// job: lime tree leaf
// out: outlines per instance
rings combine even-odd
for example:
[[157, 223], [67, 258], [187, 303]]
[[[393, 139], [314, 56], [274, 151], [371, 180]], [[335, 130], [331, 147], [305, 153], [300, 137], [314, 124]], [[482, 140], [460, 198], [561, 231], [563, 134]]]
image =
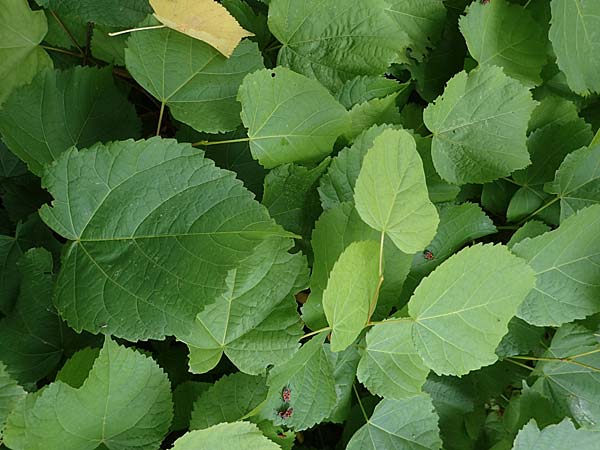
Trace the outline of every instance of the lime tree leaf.
[[339, 91], [345, 82], [362, 75], [378, 76], [384, 74], [391, 63], [406, 60], [404, 53], [408, 43], [408, 37], [390, 15], [390, 7], [385, 0], [311, 0], [300, 2], [292, 0], [271, 0], [269, 8], [268, 24], [272, 33], [283, 45], [278, 56], [279, 63], [307, 76], [315, 78], [332, 91]]
[[501, 358], [511, 357], [510, 356], [527, 354], [531, 351], [539, 347], [545, 333], [545, 329], [531, 325], [517, 317], [513, 317], [508, 324], [508, 333], [503, 337], [495, 353]]
[[600, 374], [596, 368], [600, 367], [600, 358], [598, 337], [593, 331], [580, 324], [566, 324], [558, 330], [553, 339], [550, 348], [545, 356], [553, 358], [567, 358], [584, 353], [584, 356], [573, 358], [578, 364], [569, 363], [564, 361], [541, 361], [536, 368], [542, 374], [540, 380], [554, 404], [558, 406], [561, 412], [572, 417], [582, 426], [591, 427], [596, 426], [600, 421]]
[[[228, 272], [224, 281], [225, 289], [215, 301], [207, 306], [197, 315], [195, 325], [188, 336], [183, 338], [190, 348], [190, 367], [193, 372], [200, 373], [207, 372], [217, 364], [224, 352], [241, 371], [254, 374], [263, 372], [268, 365], [278, 363], [290, 358], [298, 347], [297, 339], [302, 333], [298, 315], [295, 311], [295, 303], [291, 295], [300, 289], [295, 287], [306, 282], [299, 280], [307, 278], [307, 270], [305, 258], [299, 253], [291, 255], [286, 251], [290, 245], [289, 239], [270, 239], [259, 245], [254, 253]], [[259, 328], [262, 323], [264, 332]]]
[[400, 400], [419, 394], [429, 372], [415, 348], [411, 338], [413, 323], [409, 320], [390, 319], [375, 326], [369, 331], [366, 337], [366, 347], [358, 367], [357, 377], [373, 394], [388, 398]]
[[233, 130], [241, 123], [240, 116], [241, 107], [236, 98], [242, 80], [247, 74], [264, 67], [260, 53], [256, 44], [246, 40], [238, 46], [229, 59], [206, 43], [169, 29], [160, 29], [135, 33], [128, 39], [128, 46], [125, 52], [126, 67], [132, 75], [144, 88], [164, 105], [168, 106], [174, 118], [189, 125], [197, 130], [214, 133]]
[[440, 221], [435, 237], [422, 251], [415, 254], [412, 259], [411, 268], [403, 287], [404, 298], [408, 298], [422, 279], [430, 273], [444, 261], [466, 244], [476, 239], [495, 233], [497, 230], [491, 219], [484, 213], [478, 205], [470, 203], [464, 203], [460, 205], [448, 204], [442, 204], [438, 206]]
[[109, 36], [108, 32], [104, 31], [98, 27], [95, 27], [91, 41], [91, 52], [93, 57], [114, 65], [125, 66], [125, 49], [128, 36], [126, 35]]
[[201, 395], [194, 404], [190, 424], [190, 429], [204, 429], [222, 422], [234, 422], [240, 420], [263, 402], [267, 395], [268, 390], [264, 377], [252, 376], [239, 372], [234, 374], [223, 377]]
[[552, 17], [549, 35], [557, 60], [557, 64], [565, 75], [569, 86], [573, 91], [581, 95], [587, 95], [591, 92], [600, 92], [600, 63], [596, 57], [600, 47], [600, 37], [595, 33], [600, 19], [600, 4], [594, 1], [584, 0], [551, 0]]
[[10, 151], [8, 149], [2, 141], [0, 141], [0, 183], [3, 178], [10, 178], [22, 176], [27, 173], [27, 169], [20, 159]]
[[512, 397], [505, 409], [502, 421], [504, 428], [513, 439], [517, 432], [521, 429], [533, 418], [542, 429], [548, 425], [558, 423], [562, 420], [564, 416], [558, 414], [554, 405], [550, 400], [533, 388], [529, 388], [526, 383], [523, 383], [523, 388], [519, 396]]
[[553, 95], [548, 95], [540, 100], [533, 112], [530, 119], [528, 132], [532, 132], [538, 129], [551, 124], [562, 124], [578, 120], [579, 118], [577, 106], [573, 102], [561, 97]]
[[154, 16], [166, 26], [199, 40], [206, 42], [228, 58], [243, 38], [254, 35], [243, 28], [224, 6], [213, 0], [150, 0], [150, 4], [154, 10]]
[[221, 3], [230, 12], [243, 28], [253, 33], [254, 35], [251, 39], [259, 44], [260, 50], [264, 50], [272, 40], [273, 38], [268, 28], [266, 14], [263, 14], [263, 11], [258, 9], [256, 11], [245, 0], [222, 0]]
[[389, 0], [390, 10], [390, 14], [398, 24], [400, 29], [408, 36], [407, 44], [409, 56], [419, 61], [423, 60], [429, 49], [434, 48], [441, 38], [446, 19], [446, 9], [442, 0]]
[[374, 141], [373, 146], [365, 155], [360, 173], [356, 182], [355, 194], [356, 208], [363, 220], [372, 227], [387, 234], [398, 248], [406, 253], [413, 253], [422, 249], [433, 239], [439, 220], [436, 209], [429, 200], [422, 162], [416, 148], [415, 141], [408, 132], [401, 130], [385, 130]]
[[[282, 364], [275, 366], [269, 374], [267, 381], [269, 390], [266, 403], [262, 410], [262, 416], [278, 425], [283, 425], [297, 431], [306, 429], [328, 417], [335, 407], [337, 402], [335, 383], [331, 361], [323, 344], [326, 335], [322, 333], [302, 346], [298, 352], [290, 359]], [[282, 396], [282, 390], [287, 387], [290, 391], [290, 402], [284, 402]], [[291, 409], [290, 417], [282, 417], [279, 411], [287, 411]]]
[[372, 306], [375, 301], [379, 282], [379, 262], [381, 249], [376, 241], [352, 242], [342, 253], [330, 272], [327, 286], [323, 294], [323, 310], [332, 329], [331, 342], [331, 351], [336, 352], [346, 349], [358, 336], [369, 320]]
[[515, 245], [512, 250], [517, 255], [525, 259], [536, 273], [536, 285], [520, 307], [518, 316], [531, 324], [539, 326], [556, 326], [600, 312], [600, 305], [597, 300], [600, 292], [600, 243], [597, 238], [597, 231], [600, 224], [600, 205], [594, 205], [579, 211], [564, 221], [558, 229], [531, 239], [526, 239]]
[[351, 141], [365, 130], [375, 125], [388, 124], [398, 124], [402, 121], [397, 104], [400, 93], [394, 93], [385, 97], [372, 99], [354, 106], [349, 112], [351, 125], [349, 131], [343, 135], [349, 141]]
[[147, 15], [153, 13], [147, 0], [105, 0], [101, 2], [94, 0], [35, 0], [38, 4], [44, 7], [55, 11], [60, 14], [77, 18], [83, 23], [92, 22], [101, 25], [116, 27], [122, 27], [135, 26], [144, 19]]
[[328, 422], [342, 423], [347, 419], [350, 413], [353, 393], [353, 385], [360, 357], [358, 349], [354, 346], [350, 346], [342, 352], [330, 352], [330, 346], [326, 345], [324, 347], [329, 356], [330, 362], [333, 368], [333, 373], [337, 398], [335, 407], [329, 416], [324, 420]]
[[248, 130], [252, 154], [265, 168], [272, 168], [283, 163], [319, 161], [332, 152], [334, 141], [349, 128], [349, 119], [347, 111], [317, 82], [283, 67], [278, 67], [271, 70], [259, 70], [245, 77], [238, 94], [238, 99], [242, 105], [241, 119]]
[[414, 450], [439, 450], [442, 444], [439, 434], [438, 419], [429, 396], [423, 394], [418, 396], [400, 400], [384, 399], [377, 405], [372, 415], [365, 425], [356, 432], [348, 444], [347, 450], [377, 450], [387, 448]]
[[53, 64], [46, 52], [38, 46], [44, 38], [48, 30], [47, 20], [43, 11], [32, 11], [29, 7], [27, 2], [22, 0], [4, 0], [0, 11], [0, 59], [2, 63], [0, 67], [0, 78], [2, 82], [0, 86], [0, 105], [16, 87], [29, 83], [38, 72], [45, 68], [51, 68]]
[[577, 211], [589, 206], [600, 203], [600, 145], [593, 145], [588, 148], [582, 148], [568, 155], [560, 166], [553, 182], [546, 186], [546, 190], [551, 193], [558, 195], [560, 199], [561, 213], [561, 222], [571, 216]]
[[18, 294], [20, 282], [20, 274], [17, 268], [17, 262], [23, 253], [22, 249], [17, 238], [10, 236], [0, 235], [0, 311], [4, 314], [8, 314], [13, 306]]
[[194, 404], [201, 394], [207, 391], [212, 385], [210, 383], [191, 381], [185, 381], [177, 386], [173, 391], [174, 415], [171, 427], [171, 431], [189, 430], [191, 416]]
[[0, 362], [0, 442], [2, 438], [2, 433], [8, 416], [15, 407], [26, 395], [26, 393], [22, 387], [18, 385], [16, 381], [9, 374], [4, 363]]
[[[322, 296], [328, 282], [330, 272], [341, 254], [352, 243], [358, 241], [372, 240], [379, 241], [382, 234], [374, 230], [363, 222], [351, 203], [343, 203], [337, 207], [326, 211], [316, 223], [311, 242], [314, 250], [314, 261], [310, 284], [311, 292], [302, 310], [305, 323], [312, 329], [324, 328], [327, 324], [322, 304]], [[400, 290], [410, 267], [411, 256], [400, 251], [387, 236], [384, 241], [384, 256], [383, 265], [385, 281], [381, 287], [378, 303], [372, 318], [380, 319], [387, 316], [391, 308], [397, 301]]]
[[[89, 376], [80, 388], [74, 388], [60, 381], [54, 382], [33, 398], [20, 412], [19, 417], [10, 417], [5, 432], [5, 442], [11, 449], [20, 450], [91, 449], [101, 445], [117, 450], [124, 450], [132, 448], [145, 449], [156, 449], [168, 431], [172, 416], [172, 405], [170, 384], [167, 376], [153, 360], [134, 350], [122, 347], [107, 338]], [[24, 428], [19, 428], [19, 423], [25, 424]]]
[[528, 10], [519, 5], [511, 4], [504, 0], [496, 0], [488, 3], [474, 2], [469, 6], [467, 14], [460, 19], [460, 29], [466, 40], [470, 55], [481, 65], [494, 65], [503, 68], [505, 73], [529, 86], [542, 84], [541, 71], [546, 62], [546, 54], [547, 38], [545, 31]]
[[21, 273], [21, 287], [18, 299], [11, 312], [0, 321], [0, 361], [4, 362], [7, 366], [9, 373], [22, 384], [37, 381], [50, 373], [56, 366], [63, 355], [63, 333], [67, 333], [67, 329], [63, 329], [62, 321], [54, 309], [52, 298], [54, 283], [52, 275], [52, 255], [44, 249], [39, 248], [30, 250], [21, 258], [18, 265]]
[[543, 450], [551, 448], [576, 448], [579, 450], [594, 450], [598, 444], [598, 433], [583, 429], [576, 429], [573, 424], [569, 419], [564, 419], [561, 423], [549, 426], [540, 431], [534, 419], [530, 421], [518, 434], [514, 442], [513, 450]]
[[256, 425], [246, 422], [237, 422], [235, 423], [223, 423], [201, 430], [190, 431], [175, 441], [174, 445], [171, 450], [235, 450], [240, 449], [271, 450], [279, 450], [281, 447], [264, 436]]
[[93, 367], [95, 360], [98, 358], [101, 348], [91, 348], [87, 347], [77, 352], [64, 363], [63, 367], [58, 372], [56, 376], [56, 381], [61, 381], [75, 388], [80, 388], [88, 377], [90, 372]]
[[95, 146], [84, 151], [67, 150], [44, 176], [43, 181], [55, 199], [52, 206], [44, 206], [40, 211], [43, 220], [55, 231], [70, 241], [64, 254], [55, 292], [57, 308], [68, 323], [77, 330], [101, 331], [132, 340], [164, 337], [168, 335], [184, 336], [189, 333], [197, 313], [227, 290], [226, 278], [262, 242], [274, 236], [290, 236], [271, 220], [266, 211], [230, 172], [215, 168], [211, 161], [204, 158], [202, 151], [174, 141], [154, 138], [146, 141], [127, 141]]
[[417, 350], [427, 366], [440, 375], [463, 375], [469, 372], [494, 363], [498, 358], [494, 351], [507, 331], [508, 323], [535, 283], [535, 274], [522, 259], [514, 256], [502, 245], [479, 245], [465, 249], [451, 257], [420, 283], [408, 305], [409, 315], [414, 318], [413, 339]]
[[8, 99], [0, 112], [0, 131], [7, 146], [26, 163], [31, 171], [38, 175], [43, 174], [43, 166], [54, 161], [65, 151], [72, 146], [87, 147], [99, 141], [108, 141], [140, 136], [140, 123], [133, 106], [127, 101], [127, 92], [114, 85], [111, 68], [98, 69], [87, 67], [76, 67], [63, 72], [55, 71], [45, 71], [39, 74], [30, 85], [19, 88]]
[[483, 183], [505, 176], [528, 165], [530, 161], [526, 146], [526, 134], [528, 120], [536, 104], [527, 88], [515, 80], [508, 77], [498, 66], [484, 66], [469, 73], [461, 72], [449, 80], [443, 95], [425, 109], [423, 117], [425, 124], [433, 133], [432, 156], [435, 167], [442, 178], [455, 184]]
[[401, 99], [406, 99], [412, 90], [410, 83], [399, 83], [395, 80], [386, 78], [379, 76], [358, 76], [345, 82], [341, 89], [337, 92], [336, 97], [341, 104], [349, 110], [355, 105], [363, 103], [378, 98], [383, 98], [395, 93], [399, 93]]
[[551, 227], [543, 222], [535, 220], [532, 220], [527, 222], [516, 231], [508, 242], [507, 245], [510, 250], [518, 243], [528, 238], [533, 238], [543, 234], [551, 230]]

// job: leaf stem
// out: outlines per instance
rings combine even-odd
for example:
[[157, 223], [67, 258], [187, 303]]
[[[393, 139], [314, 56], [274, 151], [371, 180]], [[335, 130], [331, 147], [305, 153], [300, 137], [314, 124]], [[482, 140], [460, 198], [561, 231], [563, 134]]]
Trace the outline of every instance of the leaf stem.
[[160, 133], [162, 124], [163, 116], [164, 116], [165, 102], [161, 102], [160, 110], [159, 115], [157, 127], [156, 132], [156, 136], [160, 136]]
[[600, 369], [584, 363], [575, 360], [570, 357], [563, 358], [541, 357], [517, 356], [512, 357], [516, 359], [536, 361], [557, 362], [562, 362], [575, 365], [586, 368], [595, 372], [600, 373]]
[[524, 219], [522, 219], [519, 223], [518, 221], [518, 225], [521, 225], [526, 222], [533, 218], [542, 211], [544, 210], [559, 200], [561, 198], [557, 196], [551, 200], [540, 207]]
[[401, 322], [414, 321], [414, 319], [410, 317], [404, 317], [400, 318], [388, 319], [381, 321], [369, 321], [366, 326], [374, 326], [380, 324], [400, 323]]
[[49, 46], [47, 45], [41, 44], [38, 46], [46, 50], [60, 53], [69, 55], [78, 58], [82, 58], [85, 56], [82, 54], [76, 53], [71, 51], [56, 47]]
[[245, 138], [232, 139], [228, 140], [214, 141], [202, 140], [192, 144], [193, 147], [204, 146], [217, 145], [235, 143], [243, 142], [247, 142], [251, 140], [251, 138], [247, 137]]
[[299, 338], [301, 339], [298, 340], [303, 340], [307, 338], [318, 334], [324, 331], [330, 331], [331, 329], [331, 327], [325, 327], [320, 329], [319, 329], [306, 334]]
[[79, 45], [75, 37], [60, 18], [54, 11], [50, 11], [50, 12], [54, 19], [58, 22], [59, 26], [63, 29], [70, 39], [81, 55], [81, 57], [85, 57], [85, 53], [81, 47]]
[[357, 399], [359, 406], [366, 421], [366, 422], [370, 422], [369, 421], [368, 415], [367, 415], [359, 395], [357, 389], [355, 385], [355, 383], [352, 384], [352, 385], [354, 393]]
[[504, 181], [508, 182], [517, 186], [522, 187], [523, 185], [507, 177], [501, 177], [500, 179]]
[[378, 283], [372, 300], [371, 301], [367, 323], [368, 324], [376, 307], [380, 291], [382, 285], [384, 280], [383, 267], [383, 257], [385, 236], [385, 232], [383, 230], [381, 233], [379, 250], [378, 273]]
[[510, 358], [507, 358], [506, 361], [507, 361], [514, 364], [518, 366], [526, 369], [530, 371], [532, 371], [535, 369], [531, 367], [519, 362], [514, 360]]
[[147, 26], [146, 27], [132, 28], [116, 32], [112, 32], [108, 33], [108, 36], [112, 37], [124, 34], [129, 33], [140, 31], [159, 29], [166, 28], [166, 25], [162, 24], [161, 25]]

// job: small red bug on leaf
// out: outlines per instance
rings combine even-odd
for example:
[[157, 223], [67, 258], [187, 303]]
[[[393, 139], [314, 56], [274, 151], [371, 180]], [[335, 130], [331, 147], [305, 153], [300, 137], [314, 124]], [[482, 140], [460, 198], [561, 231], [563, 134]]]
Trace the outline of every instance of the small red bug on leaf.
[[283, 388], [282, 393], [282, 398], [284, 403], [289, 403], [291, 399], [291, 389], [287, 386]]
[[489, 4], [490, 2], [490, 0], [481, 0], [481, 4], [486, 5], [484, 4]]
[[433, 260], [434, 258], [434, 257], [433, 253], [429, 250], [425, 250], [423, 253], [424, 258], [429, 261]]
[[278, 433], [277, 436], [279, 438], [284, 439], [286, 438], [286, 434], [282, 432]]
[[281, 419], [286, 420], [288, 419], [292, 416], [293, 412], [293, 408], [287, 408], [287, 409], [279, 411], [277, 413]]

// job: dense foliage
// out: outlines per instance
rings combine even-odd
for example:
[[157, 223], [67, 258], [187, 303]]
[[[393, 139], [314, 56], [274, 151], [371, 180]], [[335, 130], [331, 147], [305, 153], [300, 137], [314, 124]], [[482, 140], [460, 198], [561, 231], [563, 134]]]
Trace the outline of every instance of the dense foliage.
[[383, 450], [598, 450], [600, 443], [600, 0], [221, 0], [0, 0], [0, 447], [15, 450], [238, 450], [314, 449]]

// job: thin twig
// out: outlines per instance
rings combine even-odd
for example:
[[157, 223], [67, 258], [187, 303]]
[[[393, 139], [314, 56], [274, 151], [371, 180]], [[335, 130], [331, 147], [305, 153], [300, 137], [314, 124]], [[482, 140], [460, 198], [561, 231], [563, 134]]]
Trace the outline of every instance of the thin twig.
[[81, 54], [77, 53], [71, 51], [56, 47], [49, 46], [44, 44], [40, 44], [39, 46], [44, 49], [50, 51], [56, 52], [69, 55], [77, 58], [81, 58], [85, 57]]
[[157, 127], [156, 132], [156, 136], [160, 136], [160, 132], [161, 130], [164, 113], [165, 107], [165, 102], [161, 102], [160, 110], [159, 115]]
[[193, 147], [204, 146], [217, 145], [235, 143], [243, 142], [247, 142], [251, 140], [249, 137], [245, 137], [247, 138], [232, 139], [228, 140], [216, 141], [211, 141], [203, 140], [192, 144]]
[[354, 393], [357, 399], [359, 406], [366, 421], [367, 422], [369, 422], [369, 418], [364, 408], [356, 387], [354, 383], [352, 385]]
[[370, 305], [367, 323], [369, 323], [373, 313], [376, 307], [379, 295], [380, 290], [384, 280], [383, 267], [383, 257], [384, 247], [385, 233], [382, 231], [381, 233], [379, 250], [378, 273], [378, 283], [373, 297]]
[[299, 340], [303, 340], [307, 338], [321, 333], [322, 332], [331, 330], [331, 327], [325, 327], [320, 329], [319, 329], [312, 332], [308, 333], [301, 337], [300, 338]]
[[520, 225], [528, 221], [547, 208], [559, 200], [560, 200], [560, 197], [556, 197], [551, 200], [540, 207], [528, 216], [517, 223]]

